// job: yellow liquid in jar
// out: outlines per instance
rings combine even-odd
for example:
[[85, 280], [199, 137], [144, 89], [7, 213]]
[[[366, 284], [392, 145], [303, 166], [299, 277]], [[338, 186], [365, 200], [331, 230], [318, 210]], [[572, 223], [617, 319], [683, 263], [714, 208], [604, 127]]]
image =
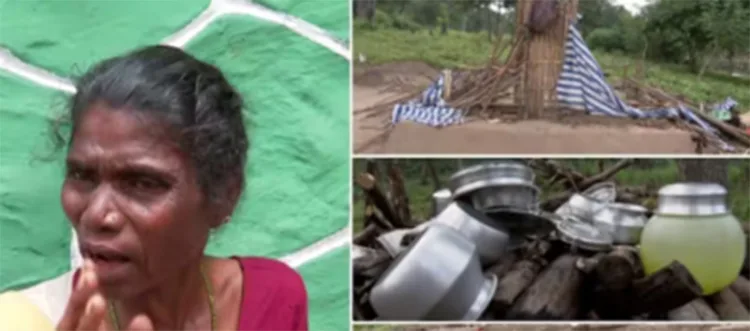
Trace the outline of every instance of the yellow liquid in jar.
[[685, 265], [691, 274], [702, 287], [704, 296], [715, 293], [731, 284], [738, 277], [747, 249], [743, 232], [737, 220], [731, 215], [707, 216], [684, 216], [654, 215], [644, 229], [641, 239], [641, 257], [646, 275], [652, 274], [676, 260]]

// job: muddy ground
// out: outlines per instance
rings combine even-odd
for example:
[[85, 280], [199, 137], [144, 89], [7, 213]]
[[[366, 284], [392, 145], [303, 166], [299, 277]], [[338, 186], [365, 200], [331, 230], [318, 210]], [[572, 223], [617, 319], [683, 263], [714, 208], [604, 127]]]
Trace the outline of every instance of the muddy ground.
[[481, 325], [459, 326], [425, 326], [427, 325], [417, 326], [401, 325], [397, 326], [371, 325], [355, 325], [353, 331], [734, 331], [747, 330], [750, 328], [750, 324], [741, 325], [724, 323], [722, 324], [707, 324], [703, 325], [691, 324], [687, 325], [673, 324], [650, 324], [633, 325], [579, 324], [537, 325], [524, 324], [526, 325]]
[[383, 124], [388, 122], [391, 114], [385, 111], [369, 118], [358, 111], [414, 92], [427, 85], [439, 75], [439, 71], [419, 62], [404, 62], [373, 66], [356, 66], [354, 72], [354, 153], [451, 154], [509, 153], [516, 154], [587, 154], [591, 153], [604, 154], [632, 153], [637, 154], [691, 154], [696, 151], [689, 132], [676, 128], [665, 121], [652, 121], [648, 122], [581, 115], [556, 115], [552, 118], [511, 122], [479, 120], [455, 126], [439, 129], [413, 123], [398, 123], [385, 139], [372, 140], [386, 130]]

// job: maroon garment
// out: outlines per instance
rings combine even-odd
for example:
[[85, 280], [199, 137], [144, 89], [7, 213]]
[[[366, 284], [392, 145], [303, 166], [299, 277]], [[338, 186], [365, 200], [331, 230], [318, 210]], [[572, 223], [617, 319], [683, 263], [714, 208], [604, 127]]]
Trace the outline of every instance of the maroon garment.
[[[295, 270], [283, 263], [272, 259], [257, 257], [233, 257], [241, 266], [243, 277], [243, 293], [238, 324], [238, 331], [308, 331], [308, 306], [306, 289], [302, 278]], [[77, 283], [80, 268], [74, 273], [73, 284]]]

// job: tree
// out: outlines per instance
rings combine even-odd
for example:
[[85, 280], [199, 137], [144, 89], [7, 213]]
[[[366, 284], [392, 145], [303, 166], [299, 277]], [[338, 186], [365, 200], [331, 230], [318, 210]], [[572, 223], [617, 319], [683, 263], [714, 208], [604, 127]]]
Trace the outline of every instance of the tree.
[[726, 188], [728, 188], [729, 177], [728, 172], [730, 160], [728, 159], [682, 159], [677, 161], [678, 166], [681, 174], [682, 180], [693, 182], [710, 182], [720, 184]]

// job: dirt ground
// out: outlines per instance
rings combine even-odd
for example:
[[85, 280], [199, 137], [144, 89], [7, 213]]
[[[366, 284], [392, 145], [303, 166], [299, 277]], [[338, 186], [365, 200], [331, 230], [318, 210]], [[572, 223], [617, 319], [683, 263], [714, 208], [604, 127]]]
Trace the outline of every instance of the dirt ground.
[[432, 128], [425, 125], [404, 122], [396, 125], [386, 138], [381, 135], [391, 116], [390, 112], [383, 112], [373, 116], [364, 115], [361, 110], [409, 94], [438, 76], [438, 71], [421, 62], [404, 62], [368, 67], [355, 67], [354, 82], [354, 152], [372, 154], [484, 154], [496, 153], [519, 154], [609, 154], [631, 153], [636, 154], [691, 154], [696, 151], [689, 132], [660, 123], [645, 125], [628, 120], [589, 116], [521, 121], [513, 123], [501, 123], [481, 120], [440, 129]]
[[610, 325], [602, 324], [578, 324], [538, 325], [529, 324], [519, 325], [482, 325], [460, 326], [439, 326], [435, 325], [429, 326], [425, 325], [419, 326], [401, 325], [397, 326], [371, 325], [355, 325], [353, 330], [358, 331], [733, 331], [748, 330], [750, 324], [739, 325], [723, 323], [725, 324], [707, 324], [703, 325], [689, 324], [688, 325], [670, 324]]

